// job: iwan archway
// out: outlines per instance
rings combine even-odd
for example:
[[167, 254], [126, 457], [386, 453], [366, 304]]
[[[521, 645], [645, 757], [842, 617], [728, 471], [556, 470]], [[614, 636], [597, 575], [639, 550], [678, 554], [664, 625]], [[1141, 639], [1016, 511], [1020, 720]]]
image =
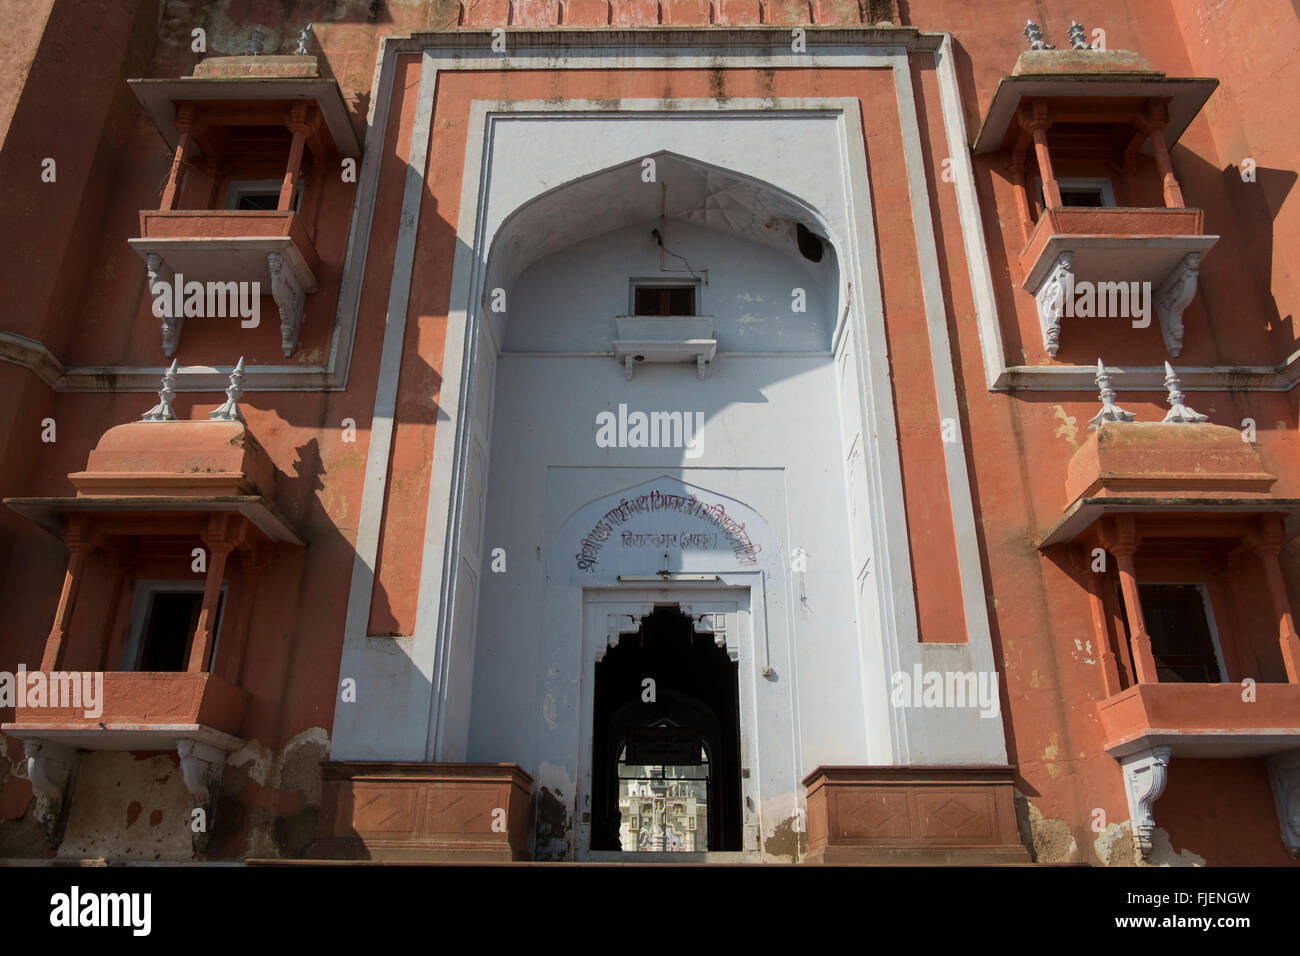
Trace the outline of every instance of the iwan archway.
[[[529, 850], [537, 860], [586, 859], [640, 850], [613, 849], [609, 780], [608, 713], [596, 714], [597, 664], [656, 610], [688, 616], [699, 631], [721, 635], [736, 682], [735, 711], [713, 716], [738, 727], [729, 766], [720, 753], [707, 762], [727, 811], [704, 841], [707, 851], [756, 860], [798, 860], [808, 840], [802, 776], [820, 764], [894, 759], [879, 614], [858, 609], [875, 601], [871, 565], [870, 453], [861, 433], [854, 325], [860, 298], [852, 221], [843, 174], [812, 182], [788, 169], [816, 141], [833, 166], [843, 158], [842, 114], [827, 109], [724, 113], [681, 112], [495, 116], [493, 157], [556, 148], [568, 166], [524, 181], [553, 184], [502, 216], [490, 195], [479, 219], [492, 241], [470, 301], [478, 319], [465, 432], [465, 487], [451, 653], [473, 619], [472, 693], [450, 678], [437, 733], [464, 737], [466, 760], [516, 762], [534, 778]], [[746, 144], [718, 149], [719, 128]], [[593, 169], [613, 143], [622, 160]], [[506, 572], [492, 569], [497, 548], [506, 556]], [[499, 196], [517, 195], [517, 183], [501, 182]], [[670, 841], [662, 819], [651, 843]], [[814, 203], [779, 182], [818, 195]], [[682, 714], [661, 715], [686, 727]], [[476, 594], [472, 615], [462, 602]]]

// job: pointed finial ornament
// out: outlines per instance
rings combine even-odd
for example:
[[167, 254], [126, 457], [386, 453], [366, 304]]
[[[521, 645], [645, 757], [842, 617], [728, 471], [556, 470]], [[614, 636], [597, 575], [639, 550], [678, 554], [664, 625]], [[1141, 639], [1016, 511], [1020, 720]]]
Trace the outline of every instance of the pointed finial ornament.
[[1085, 50], [1092, 49], [1085, 38], [1085, 27], [1077, 21], [1072, 19], [1071, 24], [1067, 31], [1067, 39], [1069, 40], [1071, 48], [1075, 50]]
[[1170, 409], [1163, 420], [1164, 423], [1202, 423], [1208, 421], [1208, 416], [1199, 413], [1184, 404], [1184, 395], [1180, 387], [1180, 382], [1170, 363], [1164, 362], [1166, 372], [1165, 385], [1168, 391], [1168, 402]]
[[308, 55], [309, 34], [313, 25], [309, 22], [302, 30], [299, 35], [297, 45], [294, 51], [295, 55]]
[[263, 38], [264, 32], [261, 26], [259, 25], [254, 27], [249, 41], [249, 55], [260, 55], [263, 51]]
[[209, 413], [209, 419], [217, 421], [234, 421], [245, 422], [237, 403], [242, 394], [242, 385], [244, 377], [244, 359], [242, 355], [230, 376], [230, 386], [226, 389], [227, 401], [215, 410]]
[[171, 402], [175, 393], [174, 387], [177, 380], [178, 363], [174, 358], [171, 366], [165, 373], [162, 380], [162, 387], [159, 393], [160, 402], [143, 415], [141, 420], [153, 422], [160, 421], [175, 421], [176, 417], [171, 406]]
[[1136, 418], [1135, 414], [1122, 409], [1115, 405], [1116, 394], [1111, 385], [1110, 375], [1099, 358], [1098, 360], [1095, 381], [1099, 389], [1099, 398], [1102, 403], [1102, 408], [1097, 415], [1090, 420], [1089, 429], [1093, 430], [1099, 428], [1104, 422], [1131, 422]]
[[1055, 49], [1054, 45], [1044, 41], [1041, 29], [1031, 18], [1024, 29], [1024, 34], [1028, 40], [1031, 50], [1046, 50]]

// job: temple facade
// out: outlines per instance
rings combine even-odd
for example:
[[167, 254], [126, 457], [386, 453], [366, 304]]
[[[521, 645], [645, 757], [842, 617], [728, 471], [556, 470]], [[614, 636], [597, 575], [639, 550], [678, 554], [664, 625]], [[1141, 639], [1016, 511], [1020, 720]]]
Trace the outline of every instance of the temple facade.
[[1099, 866], [1293, 865], [1300, 850], [1300, 648], [1291, 603], [1300, 598], [1299, 235], [1289, 53], [1300, 39], [1292, 4], [1180, 0], [974, 5], [948, 0], [395, 0], [226, 4], [27, 2], [0, 46], [0, 220], [8, 226], [0, 326], [0, 608], [0, 859], [862, 863], [1081, 863]]

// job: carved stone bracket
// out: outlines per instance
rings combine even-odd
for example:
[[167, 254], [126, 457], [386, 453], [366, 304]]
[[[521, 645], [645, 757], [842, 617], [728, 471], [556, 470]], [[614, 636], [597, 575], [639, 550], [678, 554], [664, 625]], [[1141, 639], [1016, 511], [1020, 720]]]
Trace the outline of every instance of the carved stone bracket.
[[[171, 298], [175, 274], [158, 253], [149, 253], [146, 258], [147, 268], [147, 289], [153, 298], [155, 285], [161, 283], [165, 288], [164, 294]], [[178, 315], [162, 317], [162, 343], [165, 356], [172, 357], [177, 349], [184, 320], [183, 308]]]
[[641, 622], [643, 617], [653, 613], [654, 609], [653, 603], [634, 607], [631, 613], [607, 613], [606, 636], [605, 644], [597, 649], [596, 662], [602, 661], [606, 652], [617, 645], [621, 635], [637, 633], [641, 627]]
[[196, 853], [202, 853], [206, 848], [214, 823], [221, 776], [227, 754], [219, 748], [188, 738], [181, 738], [176, 741], [183, 781], [187, 789], [195, 799], [199, 809], [203, 810], [203, 827], [197, 830], [192, 827], [192, 844]]
[[271, 278], [271, 292], [279, 310], [283, 352], [287, 358], [296, 350], [305, 302], [305, 292], [298, 278], [285, 262], [281, 253], [268, 253], [268, 262]]
[[1060, 254], [1035, 295], [1038, 313], [1042, 330], [1044, 346], [1050, 357], [1055, 358], [1060, 346], [1060, 324], [1063, 313], [1066, 290], [1067, 276], [1072, 276], [1073, 252], [1066, 251]]
[[1271, 756], [1266, 762], [1276, 804], [1283, 843], [1290, 855], [1295, 858], [1300, 858], [1300, 748]]
[[1174, 358], [1179, 355], [1182, 347], [1184, 331], [1182, 317], [1184, 310], [1194, 296], [1197, 285], [1201, 255], [1197, 253], [1189, 253], [1157, 288], [1154, 298], [1156, 311], [1160, 321], [1162, 334], [1168, 351]]
[[47, 845], [56, 850], [61, 842], [67, 818], [71, 786], [74, 779], [78, 756], [75, 748], [42, 740], [29, 738], [24, 740], [28, 776], [37, 799], [36, 818], [43, 828]]
[[1152, 849], [1155, 826], [1153, 807], [1155, 802], [1164, 792], [1171, 752], [1171, 747], [1160, 745], [1122, 757], [1120, 761], [1124, 776], [1126, 794], [1130, 812], [1130, 822], [1136, 847], [1141, 857], [1148, 858]]

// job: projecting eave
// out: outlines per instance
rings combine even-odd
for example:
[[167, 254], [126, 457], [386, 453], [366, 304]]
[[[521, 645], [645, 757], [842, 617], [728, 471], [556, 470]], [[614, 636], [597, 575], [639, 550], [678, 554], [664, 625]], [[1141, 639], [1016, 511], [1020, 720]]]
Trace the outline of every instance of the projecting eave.
[[361, 148], [337, 83], [331, 79], [288, 77], [188, 77], [177, 79], [128, 79], [128, 84], [170, 149], [176, 149], [179, 137], [176, 125], [176, 102], [240, 101], [263, 100], [275, 101], [306, 100], [314, 102], [320, 110], [329, 137], [340, 156], [355, 158], [361, 156]]
[[[995, 153], [1004, 148], [1016, 111], [1024, 100], [1039, 98], [1119, 98], [1168, 100], [1169, 121], [1165, 134], [1167, 145], [1172, 147], [1205, 104], [1220, 82], [1214, 78], [1182, 78], [1127, 76], [1101, 73], [1096, 74], [1008, 75], [1002, 77], [991, 101], [973, 148], [975, 154]], [[1151, 152], [1150, 142], [1142, 146], [1142, 152]]]
[[1123, 496], [1109, 495], [1096, 497], [1080, 497], [1070, 505], [1036, 546], [1039, 550], [1076, 540], [1090, 527], [1104, 516], [1122, 514], [1188, 514], [1200, 516], [1216, 515], [1238, 517], [1259, 514], [1284, 514], [1287, 540], [1300, 534], [1300, 499], [1261, 497], [1205, 497]]
[[23, 498], [5, 498], [2, 503], [57, 537], [61, 535], [63, 515], [72, 513], [121, 514], [237, 513], [243, 516], [272, 542], [283, 542], [302, 546], [304, 542], [271, 501], [262, 496], [144, 495]]

